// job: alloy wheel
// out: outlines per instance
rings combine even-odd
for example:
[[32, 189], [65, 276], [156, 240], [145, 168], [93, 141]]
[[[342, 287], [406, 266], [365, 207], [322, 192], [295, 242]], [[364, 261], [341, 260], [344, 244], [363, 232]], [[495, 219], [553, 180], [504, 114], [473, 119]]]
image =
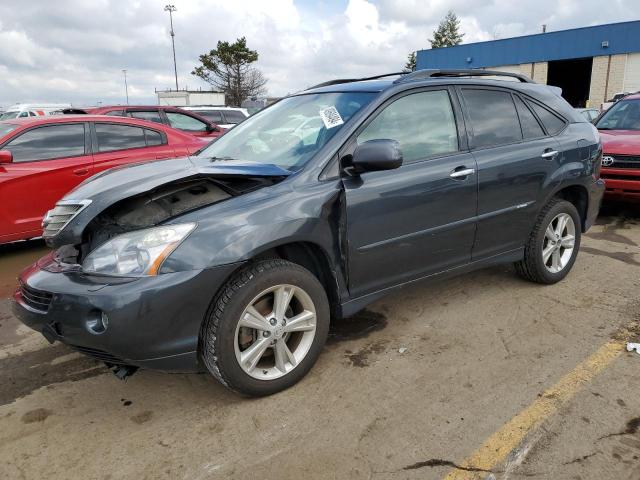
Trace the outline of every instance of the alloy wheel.
[[542, 250], [542, 259], [545, 266], [550, 273], [558, 273], [564, 269], [571, 259], [574, 251], [576, 228], [572, 217], [566, 213], [561, 213], [554, 217], [547, 227], [545, 233]]
[[254, 378], [262, 380], [273, 380], [289, 373], [305, 358], [313, 342], [316, 331], [316, 308], [309, 295], [302, 288], [292, 285], [282, 284], [268, 288], [256, 296], [243, 311], [236, 328], [234, 347], [237, 361], [244, 372]]

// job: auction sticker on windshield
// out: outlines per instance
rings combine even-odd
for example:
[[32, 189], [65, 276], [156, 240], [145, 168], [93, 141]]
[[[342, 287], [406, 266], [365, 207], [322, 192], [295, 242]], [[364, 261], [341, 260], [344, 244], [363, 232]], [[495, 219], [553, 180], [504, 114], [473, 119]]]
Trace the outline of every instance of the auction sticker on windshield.
[[326, 128], [329, 129], [343, 124], [344, 122], [336, 108], [332, 106], [319, 111], [320, 116]]

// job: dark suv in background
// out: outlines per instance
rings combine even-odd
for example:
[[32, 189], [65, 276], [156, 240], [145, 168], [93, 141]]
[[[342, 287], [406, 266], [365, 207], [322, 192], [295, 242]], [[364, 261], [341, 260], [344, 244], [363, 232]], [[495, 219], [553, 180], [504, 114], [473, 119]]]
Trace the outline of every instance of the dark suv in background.
[[[327, 339], [330, 318], [348, 317], [383, 295], [419, 280], [441, 278], [499, 263], [513, 262], [519, 275], [531, 281], [550, 285], [564, 278], [575, 262], [582, 236], [596, 218], [605, 185], [599, 176], [602, 149], [596, 129], [551, 89], [518, 75], [484, 71], [426, 71], [365, 79], [331, 81], [286, 98], [252, 116], [193, 157], [155, 162], [100, 174], [67, 195], [47, 216], [46, 241], [57, 250], [24, 271], [14, 298], [17, 317], [52, 341], [58, 340], [110, 364], [121, 378], [141, 367], [191, 372], [205, 368], [225, 386], [248, 395], [267, 395], [291, 386], [309, 372]], [[510, 81], [482, 78], [497, 74]]]

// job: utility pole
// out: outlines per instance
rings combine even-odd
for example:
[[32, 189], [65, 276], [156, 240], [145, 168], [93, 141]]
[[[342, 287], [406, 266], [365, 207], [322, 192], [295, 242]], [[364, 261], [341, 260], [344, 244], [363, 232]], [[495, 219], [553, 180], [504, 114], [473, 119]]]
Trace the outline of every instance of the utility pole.
[[173, 29], [172, 14], [174, 12], [177, 10], [175, 6], [168, 3], [163, 10], [169, 12], [170, 20], [170, 33], [172, 41], [172, 45], [174, 65], [175, 82], [176, 86], [176, 92], [178, 89], [177, 65], [176, 63], [175, 42], [175, 34]]
[[129, 105], [128, 87], [127, 80], [127, 71], [128, 70], [124, 69], [122, 71], [124, 75], [124, 79], [126, 98], [126, 104]]

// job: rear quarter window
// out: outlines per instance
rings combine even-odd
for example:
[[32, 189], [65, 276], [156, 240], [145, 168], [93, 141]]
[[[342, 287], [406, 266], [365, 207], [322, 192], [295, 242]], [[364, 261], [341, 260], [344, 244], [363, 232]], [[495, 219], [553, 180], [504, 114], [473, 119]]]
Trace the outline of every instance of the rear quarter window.
[[531, 101], [527, 101], [527, 102], [538, 117], [544, 126], [547, 131], [550, 135], [554, 135], [560, 132], [565, 126], [566, 122], [548, 109], [536, 103]]

